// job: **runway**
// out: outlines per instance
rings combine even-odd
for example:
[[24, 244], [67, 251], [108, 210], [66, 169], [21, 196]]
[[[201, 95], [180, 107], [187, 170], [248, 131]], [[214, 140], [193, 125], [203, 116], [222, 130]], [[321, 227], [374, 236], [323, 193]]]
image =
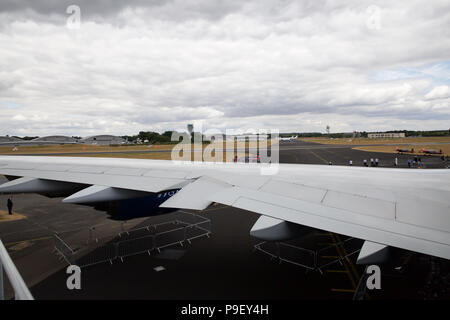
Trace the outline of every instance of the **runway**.
[[[257, 214], [220, 205], [210, 207], [200, 214], [212, 220], [212, 237], [199, 239], [187, 246], [170, 248], [177, 258], [153, 254], [142, 254], [129, 257], [122, 262], [106, 263], [82, 268], [82, 290], [68, 290], [66, 286], [67, 275], [65, 269], [67, 264], [53, 253], [52, 234], [56, 232], [67, 237], [84, 239], [89, 226], [105, 224], [112, 230], [117, 226], [117, 222], [108, 220], [106, 214], [85, 206], [62, 204], [60, 198], [50, 199], [36, 194], [14, 196], [15, 210], [27, 219], [0, 223], [0, 234], [13, 259], [36, 299], [295, 299], [351, 299], [364, 268], [355, 264], [356, 255], [343, 265], [333, 264], [321, 274], [315, 271], [306, 273], [304, 269], [288, 263], [280, 263], [259, 252], [253, 252], [253, 246], [259, 241], [249, 236], [249, 230], [258, 218]], [[378, 158], [382, 167], [392, 167], [394, 156], [399, 158], [399, 166], [406, 167], [406, 159], [412, 156], [367, 152], [342, 147], [317, 145], [300, 141], [280, 146], [280, 163], [328, 164], [329, 160], [335, 165], [348, 165], [349, 159], [353, 160], [354, 165], [362, 165], [362, 159]], [[383, 266], [383, 290], [369, 293], [369, 299], [421, 299], [429, 292], [424, 287], [429, 275], [430, 258], [416, 253], [411, 258], [407, 268], [401, 273], [393, 270], [402, 260], [396, 259], [389, 265]], [[338, 240], [335, 235], [315, 230], [315, 234], [303, 242], [308, 245], [327, 246]], [[438, 157], [421, 157], [427, 168], [442, 168], [443, 164]], [[129, 223], [125, 228], [135, 228], [153, 218], [140, 218]], [[442, 271], [448, 270], [449, 262], [437, 259]], [[158, 272], [153, 269], [162, 265], [166, 270]], [[6, 195], [1, 195], [0, 203], [6, 203]], [[7, 286], [7, 294], [11, 295], [11, 290]], [[336, 251], [333, 255], [344, 254]]]

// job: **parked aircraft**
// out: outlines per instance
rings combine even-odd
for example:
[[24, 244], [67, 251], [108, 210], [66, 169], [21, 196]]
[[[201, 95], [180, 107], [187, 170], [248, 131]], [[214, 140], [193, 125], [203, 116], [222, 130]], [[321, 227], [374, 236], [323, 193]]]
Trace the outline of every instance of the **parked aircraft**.
[[440, 149], [441, 150], [426, 149], [422, 149], [421, 152], [425, 154], [442, 154], [442, 150]]
[[399, 153], [414, 153], [414, 148], [408, 149], [402, 148], [398, 148], [395, 150]]
[[299, 137], [297, 136], [293, 136], [289, 137], [279, 137], [278, 140], [281, 141], [293, 141], [297, 139]]

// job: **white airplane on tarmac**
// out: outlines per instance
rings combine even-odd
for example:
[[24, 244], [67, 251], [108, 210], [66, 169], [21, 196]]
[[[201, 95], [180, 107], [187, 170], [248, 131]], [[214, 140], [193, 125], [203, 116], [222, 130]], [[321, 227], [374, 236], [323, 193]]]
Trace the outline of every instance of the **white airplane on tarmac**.
[[299, 225], [341, 234], [365, 240], [358, 259], [358, 263], [370, 263], [390, 246], [443, 258], [450, 259], [450, 169], [417, 170], [393, 168], [373, 168], [291, 164], [280, 164], [276, 173], [272, 175], [261, 175], [262, 163], [226, 163], [218, 165], [213, 163], [197, 162], [188, 163], [165, 160], [26, 156], [0, 156], [0, 173], [11, 180], [0, 186], [0, 192], [8, 194], [15, 193], [37, 193], [49, 196], [66, 196], [62, 202], [84, 204], [102, 207], [113, 216], [118, 215], [122, 218], [132, 218], [135, 211], [144, 216], [151, 216], [163, 209], [176, 208], [203, 210], [214, 202], [262, 214], [250, 231], [252, 236], [271, 241], [281, 241], [299, 236]]
[[281, 141], [292, 141], [297, 140], [298, 136], [297, 134], [297, 136], [285, 137], [279, 137], [278, 140]]

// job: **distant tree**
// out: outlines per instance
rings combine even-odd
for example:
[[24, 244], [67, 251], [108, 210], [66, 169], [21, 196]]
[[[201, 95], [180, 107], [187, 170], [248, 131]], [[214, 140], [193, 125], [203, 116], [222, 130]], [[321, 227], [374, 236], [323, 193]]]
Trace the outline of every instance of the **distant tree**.
[[28, 136], [26, 136], [20, 139], [27, 140], [32, 140], [36, 138], [38, 138], [38, 136], [30, 136], [32, 137]]

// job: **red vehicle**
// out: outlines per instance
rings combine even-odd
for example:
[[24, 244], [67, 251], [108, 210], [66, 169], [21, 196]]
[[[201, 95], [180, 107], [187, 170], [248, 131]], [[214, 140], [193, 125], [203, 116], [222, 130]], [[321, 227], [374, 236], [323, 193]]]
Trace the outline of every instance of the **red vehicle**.
[[421, 152], [425, 154], [442, 154], [442, 150], [440, 149], [441, 150], [426, 149], [422, 149]]
[[260, 163], [260, 157], [258, 156], [252, 156], [254, 155], [250, 156], [241, 157], [237, 159], [235, 159], [235, 162], [246, 163]]

